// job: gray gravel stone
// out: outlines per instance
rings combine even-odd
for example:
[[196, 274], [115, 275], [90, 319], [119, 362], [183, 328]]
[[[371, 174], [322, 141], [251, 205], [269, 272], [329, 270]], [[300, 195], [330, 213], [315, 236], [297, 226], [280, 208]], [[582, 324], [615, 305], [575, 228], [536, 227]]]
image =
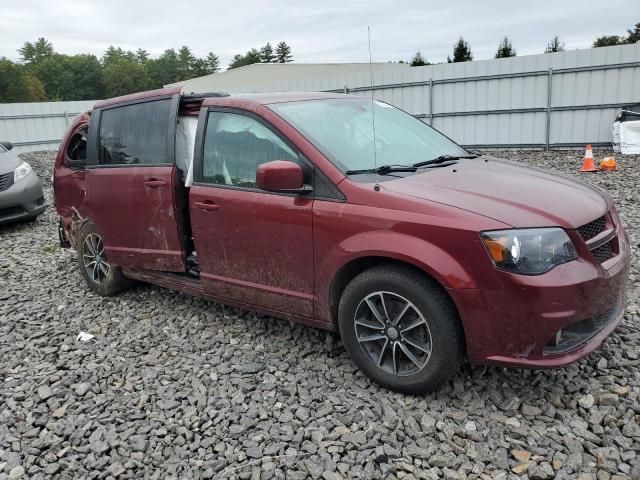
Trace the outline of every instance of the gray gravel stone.
[[46, 400], [53, 395], [53, 394], [50, 388], [46, 385], [42, 385], [38, 387], [37, 393], [40, 399], [42, 400]]
[[607, 393], [603, 394], [598, 397], [598, 401], [599, 405], [604, 406], [610, 406], [617, 405], [619, 401], [619, 396], [615, 394], [611, 393]]
[[589, 394], [582, 396], [578, 401], [579, 405], [583, 407], [584, 408], [589, 409], [594, 405], [595, 401], [593, 395]]
[[[609, 192], [629, 233], [632, 256], [627, 308], [621, 324], [593, 355], [559, 370], [523, 370], [488, 367], [466, 368], [438, 393], [413, 397], [389, 392], [372, 384], [351, 363], [337, 335], [216, 304], [143, 284], [110, 299], [91, 294], [78, 275], [75, 252], [57, 249], [57, 218], [51, 206], [35, 223], [0, 226], [0, 461], [0, 480], [19, 473], [25, 478], [275, 478], [437, 479], [500, 480], [536, 478], [619, 480], [640, 477], [640, 372], [640, 168], [640, 157], [618, 157], [619, 171], [609, 173], [577, 174], [583, 152], [496, 152], [496, 154], [587, 181]], [[46, 202], [52, 203], [51, 173], [53, 153], [24, 154], [44, 181]], [[529, 452], [526, 468], [518, 478], [511, 470], [521, 464], [511, 452]], [[91, 342], [75, 341], [80, 331], [96, 336]]]
[[22, 478], [25, 473], [25, 468], [20, 465], [11, 469], [9, 473], [8, 478], [10, 480], [16, 480], [20, 478]]
[[91, 386], [87, 383], [82, 383], [78, 385], [77, 385], [75, 389], [76, 396], [77, 395], [81, 397], [85, 395], [89, 390]]

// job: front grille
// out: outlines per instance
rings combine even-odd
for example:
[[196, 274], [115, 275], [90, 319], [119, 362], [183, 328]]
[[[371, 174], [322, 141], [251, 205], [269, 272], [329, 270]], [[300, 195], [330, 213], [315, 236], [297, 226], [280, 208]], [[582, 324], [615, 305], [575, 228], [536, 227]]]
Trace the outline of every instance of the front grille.
[[[608, 213], [576, 229], [590, 251], [595, 262], [601, 264], [618, 254], [618, 241], [615, 232], [615, 226], [609, 213]], [[602, 234], [604, 238], [598, 236]]]
[[11, 172], [6, 174], [0, 175], [0, 192], [8, 189], [13, 183], [13, 172]]
[[583, 239], [583, 240], [587, 241], [595, 237], [606, 229], [606, 220], [605, 216], [603, 216], [578, 228], [579, 233]]
[[594, 258], [598, 263], [602, 263], [612, 257], [614, 252], [612, 242], [610, 241], [592, 250], [591, 252]]

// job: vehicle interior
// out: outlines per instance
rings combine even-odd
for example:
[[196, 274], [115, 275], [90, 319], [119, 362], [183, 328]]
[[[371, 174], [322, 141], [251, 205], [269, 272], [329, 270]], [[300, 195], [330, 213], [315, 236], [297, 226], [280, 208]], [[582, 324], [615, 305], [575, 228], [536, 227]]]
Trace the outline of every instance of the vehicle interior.
[[176, 132], [175, 153], [175, 159], [181, 181], [176, 199], [177, 210], [180, 214], [186, 255], [186, 272], [192, 276], [199, 277], [199, 265], [191, 229], [189, 206], [188, 202], [189, 190], [193, 180], [193, 165], [196, 133], [199, 113], [203, 101], [206, 97], [222, 95], [215, 93], [197, 95], [183, 95], [180, 100]]
[[85, 167], [87, 160], [87, 127], [83, 127], [74, 133], [68, 144], [66, 152], [66, 161], [70, 167], [74, 168]]

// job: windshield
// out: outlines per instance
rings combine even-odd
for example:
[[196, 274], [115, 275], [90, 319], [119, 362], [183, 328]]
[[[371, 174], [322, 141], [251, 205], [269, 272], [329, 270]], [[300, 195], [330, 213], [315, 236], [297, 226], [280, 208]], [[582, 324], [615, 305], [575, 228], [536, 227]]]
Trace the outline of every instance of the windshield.
[[[338, 167], [344, 172], [352, 170], [375, 168], [384, 165], [410, 165], [444, 155], [460, 156], [469, 154], [465, 150], [423, 122], [392, 106], [381, 102], [363, 98], [345, 98], [341, 99], [315, 100], [273, 104], [269, 107], [294, 126]], [[375, 120], [375, 159], [374, 156], [374, 137], [373, 124]]]

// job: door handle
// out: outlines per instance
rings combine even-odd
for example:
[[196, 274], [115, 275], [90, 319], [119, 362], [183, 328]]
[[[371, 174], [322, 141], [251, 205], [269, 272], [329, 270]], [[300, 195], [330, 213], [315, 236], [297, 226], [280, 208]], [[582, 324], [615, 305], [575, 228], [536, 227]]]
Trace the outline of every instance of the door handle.
[[162, 187], [167, 185], [167, 181], [152, 178], [151, 179], [145, 180], [144, 183], [145, 187], [151, 188], [155, 188]]
[[204, 200], [206, 201], [198, 201], [194, 202], [194, 206], [201, 209], [205, 211], [215, 211], [220, 209], [220, 206], [213, 202], [209, 200]]

